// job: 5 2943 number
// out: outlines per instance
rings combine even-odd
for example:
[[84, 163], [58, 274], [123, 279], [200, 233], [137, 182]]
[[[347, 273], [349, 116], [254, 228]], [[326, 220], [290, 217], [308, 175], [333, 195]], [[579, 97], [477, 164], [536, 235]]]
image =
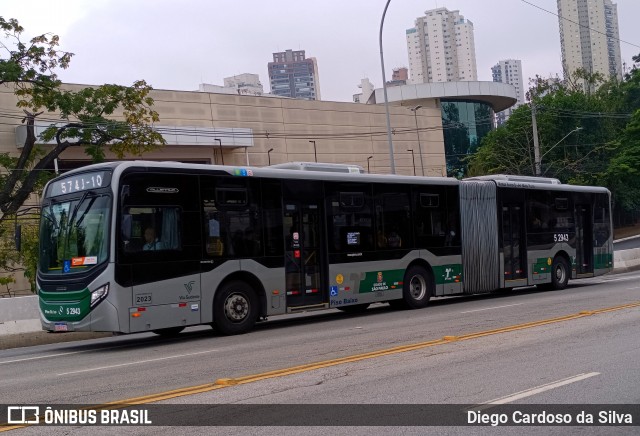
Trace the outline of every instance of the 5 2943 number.
[[568, 234], [564, 233], [560, 233], [558, 234], [554, 234], [554, 242], [567, 242], [569, 241], [569, 237]]

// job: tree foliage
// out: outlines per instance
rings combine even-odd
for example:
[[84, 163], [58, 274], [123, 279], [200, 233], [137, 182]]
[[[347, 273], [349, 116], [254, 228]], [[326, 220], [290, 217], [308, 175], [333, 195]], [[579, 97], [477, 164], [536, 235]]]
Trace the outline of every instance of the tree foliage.
[[[17, 107], [24, 112], [23, 123], [26, 127], [26, 140], [18, 156], [0, 152], [0, 239], [7, 238], [7, 227], [3, 223], [14, 218], [31, 194], [38, 191], [50, 176], [54, 160], [69, 147], [82, 147], [87, 155], [95, 162], [103, 160], [108, 149], [120, 159], [128, 155], [138, 156], [165, 143], [161, 135], [153, 129], [153, 124], [160, 120], [153, 106], [153, 99], [148, 95], [152, 89], [144, 80], [137, 81], [130, 87], [110, 84], [83, 88], [63, 87], [57, 75], [60, 70], [68, 68], [73, 54], [59, 49], [58, 35], [44, 34], [32, 38], [27, 42], [23, 42], [21, 37], [24, 30], [17, 20], [0, 17], [0, 30], [4, 36], [0, 41], [0, 84], [11, 88], [17, 100]], [[0, 268], [26, 259], [16, 252], [13, 259], [0, 259]], [[40, 138], [35, 135], [35, 123], [49, 125]], [[60, 114], [58, 119], [41, 118], [45, 112]], [[53, 146], [41, 144], [53, 141]]]
[[[506, 173], [510, 174], [535, 175], [535, 168], [532, 117], [532, 101], [535, 106], [542, 171], [543, 176], [559, 178], [562, 182], [606, 186], [613, 192], [615, 204], [625, 210], [632, 210], [640, 206], [640, 182], [636, 182], [640, 173], [640, 110], [640, 70], [635, 65], [621, 82], [613, 78], [607, 81], [600, 75], [579, 71], [564, 82], [555, 82], [536, 77], [527, 95], [530, 103], [516, 109], [506, 123], [489, 133], [484, 139], [477, 153], [469, 159], [470, 175]], [[640, 56], [633, 59], [640, 62]]]
[[[152, 109], [153, 101], [149, 94], [152, 88], [143, 81], [137, 81], [130, 87], [108, 84], [76, 90], [63, 89], [56, 73], [59, 68], [67, 68], [73, 54], [58, 50], [59, 38], [55, 35], [44, 34], [34, 37], [26, 44], [19, 39], [24, 30], [15, 19], [6, 20], [0, 16], [0, 24], [7, 44], [2, 45], [8, 55], [0, 60], [0, 84], [12, 85], [18, 100], [17, 106], [23, 109], [25, 116], [23, 120], [27, 127], [27, 138], [18, 158], [2, 155], [0, 163], [8, 171], [8, 175], [0, 179], [0, 211], [3, 216], [15, 214], [41, 182], [43, 171], [51, 168], [54, 159], [70, 146], [81, 146], [94, 161], [103, 161], [107, 148], [121, 158], [128, 154], [138, 155], [164, 144], [163, 137], [152, 128], [153, 124], [159, 120], [157, 112]], [[35, 119], [45, 111], [60, 113], [60, 121], [51, 124], [44, 134], [42, 141], [56, 140], [56, 146], [49, 148], [36, 146]]]

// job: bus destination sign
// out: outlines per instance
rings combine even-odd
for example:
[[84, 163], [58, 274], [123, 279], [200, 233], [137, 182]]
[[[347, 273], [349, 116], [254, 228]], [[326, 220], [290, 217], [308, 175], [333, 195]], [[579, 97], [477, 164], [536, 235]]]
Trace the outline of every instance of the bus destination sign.
[[50, 196], [56, 196], [105, 187], [109, 185], [109, 173], [105, 171], [98, 171], [96, 172], [84, 173], [72, 176], [53, 182], [51, 186]]

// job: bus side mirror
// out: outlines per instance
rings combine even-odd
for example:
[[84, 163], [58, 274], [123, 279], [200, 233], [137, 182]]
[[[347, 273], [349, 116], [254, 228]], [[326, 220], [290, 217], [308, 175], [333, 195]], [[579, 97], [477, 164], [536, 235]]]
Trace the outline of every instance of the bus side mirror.
[[15, 226], [15, 230], [14, 237], [15, 247], [18, 252], [21, 251], [21, 225], [17, 225]]

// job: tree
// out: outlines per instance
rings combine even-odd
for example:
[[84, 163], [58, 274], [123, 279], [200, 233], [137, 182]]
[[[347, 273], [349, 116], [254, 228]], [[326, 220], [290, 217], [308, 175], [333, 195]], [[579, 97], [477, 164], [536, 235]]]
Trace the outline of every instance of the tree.
[[637, 210], [640, 206], [640, 110], [637, 110], [632, 119], [625, 129], [620, 138], [614, 144], [617, 154], [610, 162], [603, 180], [612, 192], [618, 206], [627, 211]]
[[[121, 158], [128, 154], [140, 155], [165, 143], [161, 135], [153, 129], [153, 124], [159, 120], [157, 112], [152, 109], [153, 101], [149, 94], [152, 89], [145, 81], [137, 81], [130, 87], [109, 84], [77, 90], [63, 89], [56, 73], [59, 68], [67, 68], [73, 54], [57, 50], [59, 39], [56, 35], [45, 34], [32, 38], [27, 45], [20, 40], [23, 29], [15, 19], [6, 20], [0, 16], [0, 25], [5, 37], [13, 46], [1, 45], [8, 53], [7, 58], [0, 58], [0, 85], [6, 84], [13, 87], [18, 100], [17, 106], [23, 109], [25, 116], [23, 120], [27, 127], [27, 137], [19, 157], [12, 157], [5, 153], [0, 157], [0, 163], [9, 173], [0, 179], [0, 221], [16, 213], [26, 200], [43, 182], [43, 173], [52, 166], [54, 159], [70, 146], [82, 146], [87, 154], [96, 162], [104, 158], [106, 148]], [[43, 111], [60, 112], [61, 122], [52, 124], [43, 135], [43, 141], [56, 140], [56, 144], [50, 151], [36, 147], [35, 125], [36, 119]], [[120, 119], [112, 119], [117, 110]]]
[[[69, 147], [83, 147], [85, 152], [95, 162], [104, 160], [106, 150], [112, 151], [119, 158], [129, 155], [138, 155], [165, 144], [161, 134], [153, 130], [153, 123], [160, 121], [157, 112], [152, 109], [153, 101], [149, 94], [152, 89], [145, 81], [137, 81], [130, 87], [109, 84], [78, 89], [63, 86], [57, 75], [58, 70], [68, 68], [73, 54], [59, 49], [59, 39], [57, 35], [45, 34], [31, 38], [27, 44], [20, 39], [24, 30], [17, 20], [0, 18], [0, 28], [5, 40], [0, 42], [0, 85], [11, 87], [17, 99], [17, 105], [25, 114], [22, 121], [26, 126], [26, 140], [18, 157], [0, 152], [0, 193], [0, 245], [4, 249], [0, 260], [0, 269], [10, 272], [26, 268], [25, 274], [33, 282], [37, 256], [37, 225], [32, 225], [25, 233], [22, 254], [8, 249], [13, 242], [9, 235], [19, 211], [31, 194], [39, 190], [52, 175], [50, 171], [54, 160]], [[60, 113], [60, 121], [51, 123], [42, 135], [41, 142], [55, 141], [54, 147], [40, 146], [35, 133], [36, 119], [46, 111]]]
[[[623, 88], [621, 84], [614, 80], [602, 84], [596, 92], [586, 93], [579, 87], [567, 86], [560, 83], [550, 84], [537, 76], [528, 94], [535, 104], [543, 176], [559, 178], [564, 182], [591, 184], [601, 183], [601, 178], [616, 150], [610, 145], [623, 130], [629, 118], [622, 111], [627, 110], [622, 103]], [[471, 174], [477, 175], [504, 172], [512, 174], [535, 175], [532, 134], [531, 109], [530, 103], [515, 110], [507, 122], [486, 136], [478, 152], [470, 158]]]

